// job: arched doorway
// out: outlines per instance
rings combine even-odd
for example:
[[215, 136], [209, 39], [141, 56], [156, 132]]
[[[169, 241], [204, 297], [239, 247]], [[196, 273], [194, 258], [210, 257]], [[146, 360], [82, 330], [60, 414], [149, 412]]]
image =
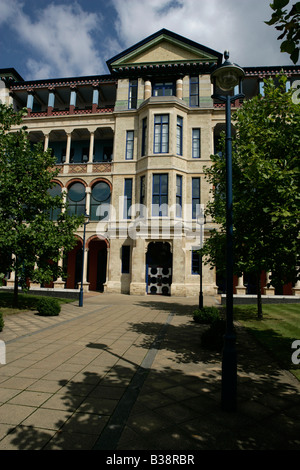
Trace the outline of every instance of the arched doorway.
[[66, 284], [66, 288], [72, 289], [76, 289], [81, 281], [82, 263], [82, 241], [78, 240], [76, 245], [67, 255], [64, 261], [65, 261], [66, 268], [65, 270], [67, 275]]
[[96, 238], [91, 240], [88, 244], [89, 261], [88, 264], [88, 274], [89, 290], [93, 291], [104, 292], [104, 284], [106, 283], [107, 261], [107, 245], [106, 241]]
[[146, 285], [147, 293], [153, 295], [171, 295], [172, 271], [172, 255], [170, 245], [168, 242], [151, 242], [148, 246], [146, 257]]

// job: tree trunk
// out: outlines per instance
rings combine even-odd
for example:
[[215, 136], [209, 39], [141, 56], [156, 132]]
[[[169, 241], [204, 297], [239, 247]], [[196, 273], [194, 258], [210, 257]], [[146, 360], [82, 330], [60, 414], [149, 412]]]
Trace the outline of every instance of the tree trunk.
[[262, 306], [261, 287], [261, 274], [260, 271], [257, 275], [257, 318], [260, 320], [264, 319], [263, 318]]
[[13, 302], [13, 306], [16, 307], [18, 306], [18, 273], [17, 258], [15, 261], [15, 272], [14, 287]]

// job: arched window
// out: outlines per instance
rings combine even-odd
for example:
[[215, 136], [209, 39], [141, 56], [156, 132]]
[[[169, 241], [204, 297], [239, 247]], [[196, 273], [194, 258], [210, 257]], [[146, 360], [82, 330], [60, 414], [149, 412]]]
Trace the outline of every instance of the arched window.
[[[52, 198], [62, 195], [61, 194], [61, 187], [60, 185], [56, 183], [53, 187], [48, 190], [48, 192]], [[50, 209], [50, 213], [49, 216], [50, 220], [57, 221], [61, 210], [59, 207], [54, 207]]]
[[103, 181], [100, 181], [94, 185], [92, 189], [91, 196], [90, 216], [91, 220], [103, 220], [104, 218], [108, 218], [109, 214], [109, 209], [111, 194], [111, 190], [109, 184]]
[[69, 188], [68, 193], [68, 213], [71, 215], [83, 215], [85, 212], [86, 205], [86, 201], [85, 186], [81, 183], [77, 182], [72, 184]]

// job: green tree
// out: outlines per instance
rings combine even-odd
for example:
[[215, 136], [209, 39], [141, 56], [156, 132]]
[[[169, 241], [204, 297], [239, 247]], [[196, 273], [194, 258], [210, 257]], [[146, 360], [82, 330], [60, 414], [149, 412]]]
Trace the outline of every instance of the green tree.
[[[265, 96], [260, 95], [244, 103], [233, 117], [236, 133], [233, 142], [232, 154], [233, 176], [234, 272], [239, 276], [244, 272], [255, 273], [257, 278], [258, 306], [258, 316], [262, 318], [262, 311], [259, 280], [261, 271], [271, 272], [271, 285], [276, 286], [289, 282], [295, 282], [299, 273], [300, 188], [299, 152], [300, 148], [300, 107], [292, 101], [292, 91], [285, 93], [286, 77], [280, 76], [274, 81], [270, 79], [264, 82]], [[214, 231], [204, 246], [202, 254], [208, 256], [208, 262], [215, 266], [225, 273], [226, 227], [225, 213], [226, 177], [225, 158], [220, 154], [212, 156], [213, 165], [205, 169], [206, 177], [213, 187], [213, 199], [208, 205], [207, 211], [220, 228]]]
[[299, 58], [300, 26], [299, 28], [300, 20], [300, 2], [295, 2], [288, 11], [283, 9], [289, 4], [289, 0], [274, 0], [270, 7], [272, 8], [273, 12], [270, 20], [265, 22], [268, 25], [278, 25], [274, 27], [281, 32], [277, 39], [282, 41], [280, 48], [281, 52], [285, 52], [289, 54], [292, 61], [295, 65]]
[[[50, 190], [54, 185], [53, 181], [59, 172], [55, 165], [55, 157], [51, 156], [51, 151], [44, 152], [41, 144], [32, 145], [28, 137], [26, 127], [22, 126], [23, 111], [17, 113], [10, 107], [0, 104], [0, 252], [1, 256], [0, 267], [1, 272], [15, 272], [14, 302], [17, 303], [18, 284], [25, 288], [27, 279], [37, 283], [49, 282], [54, 278], [62, 275], [62, 271], [58, 264], [63, 251], [68, 252], [75, 245], [75, 238], [74, 233], [83, 221], [81, 217], [69, 216], [61, 196], [51, 196]], [[59, 208], [57, 220], [51, 220], [50, 213]], [[16, 126], [17, 131], [11, 132], [11, 126]]]

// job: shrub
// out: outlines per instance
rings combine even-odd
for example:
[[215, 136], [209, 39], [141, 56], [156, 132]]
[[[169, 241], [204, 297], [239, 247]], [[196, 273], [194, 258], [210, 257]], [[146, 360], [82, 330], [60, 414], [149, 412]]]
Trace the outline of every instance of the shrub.
[[37, 309], [40, 315], [47, 316], [55, 316], [59, 315], [61, 308], [59, 303], [56, 299], [50, 298], [43, 298], [38, 301], [37, 305]]
[[216, 320], [220, 318], [220, 314], [218, 308], [214, 307], [204, 307], [204, 308], [196, 310], [193, 313], [193, 318], [196, 323], [207, 324], [211, 324]]
[[2, 331], [4, 327], [4, 323], [3, 314], [4, 313], [0, 312], [0, 332]]
[[224, 337], [226, 329], [226, 322], [223, 318], [218, 318], [213, 321], [208, 329], [204, 331], [201, 337], [201, 345], [207, 349], [221, 351], [223, 347], [224, 343]]

